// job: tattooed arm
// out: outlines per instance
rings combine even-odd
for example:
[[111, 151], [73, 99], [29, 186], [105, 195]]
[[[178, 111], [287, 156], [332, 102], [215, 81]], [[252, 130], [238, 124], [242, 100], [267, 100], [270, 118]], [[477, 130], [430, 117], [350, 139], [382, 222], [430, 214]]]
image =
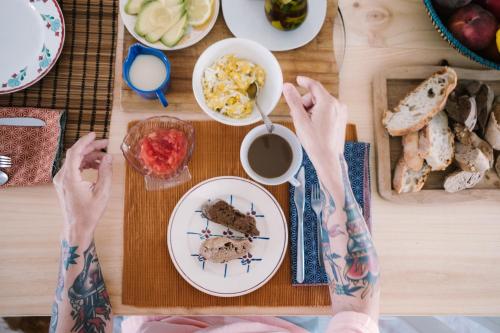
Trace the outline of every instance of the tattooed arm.
[[360, 208], [353, 195], [343, 154], [347, 116], [347, 109], [328, 93], [320, 83], [305, 77], [297, 77], [297, 83], [308, 92], [302, 96], [292, 84], [284, 84], [284, 94], [290, 109], [298, 137], [316, 169], [326, 201], [322, 224], [323, 232], [323, 251], [326, 271], [328, 276], [334, 314], [344, 311], [354, 311], [366, 313], [378, 321], [380, 291], [378, 258], [369, 232]]
[[[61, 245], [61, 260], [59, 266], [59, 274], [55, 298], [52, 308], [52, 315], [49, 332], [105, 333], [112, 332], [112, 323], [111, 306], [101, 270], [93, 238], [94, 230], [106, 207], [110, 192], [112, 171], [111, 156], [100, 151], [107, 146], [107, 140], [95, 140], [95, 134], [91, 133], [78, 141], [67, 153], [66, 160], [64, 165], [54, 179], [55, 187], [63, 210], [64, 222]], [[94, 183], [82, 180], [81, 169], [98, 169], [98, 180]]]

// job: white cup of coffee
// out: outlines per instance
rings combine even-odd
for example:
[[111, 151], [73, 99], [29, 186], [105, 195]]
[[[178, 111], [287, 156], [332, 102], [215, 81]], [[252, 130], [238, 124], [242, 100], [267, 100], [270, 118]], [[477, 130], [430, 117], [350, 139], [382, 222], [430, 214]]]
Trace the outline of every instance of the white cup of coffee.
[[252, 129], [244, 138], [240, 149], [240, 159], [243, 167], [250, 178], [262, 184], [269, 185], [279, 185], [288, 182], [295, 186], [301, 185], [294, 176], [301, 167], [303, 156], [302, 147], [296, 135], [290, 129], [278, 124], [274, 124], [274, 131], [270, 134], [264, 125], [258, 126]]

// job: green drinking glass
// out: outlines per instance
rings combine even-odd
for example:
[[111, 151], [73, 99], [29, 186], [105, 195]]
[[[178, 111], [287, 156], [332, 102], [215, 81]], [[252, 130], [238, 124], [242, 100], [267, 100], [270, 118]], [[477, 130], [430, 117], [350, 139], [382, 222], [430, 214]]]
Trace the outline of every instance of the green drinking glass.
[[265, 0], [265, 9], [266, 15], [270, 23], [277, 29], [287, 31], [296, 29], [305, 21], [308, 10], [308, 0]]

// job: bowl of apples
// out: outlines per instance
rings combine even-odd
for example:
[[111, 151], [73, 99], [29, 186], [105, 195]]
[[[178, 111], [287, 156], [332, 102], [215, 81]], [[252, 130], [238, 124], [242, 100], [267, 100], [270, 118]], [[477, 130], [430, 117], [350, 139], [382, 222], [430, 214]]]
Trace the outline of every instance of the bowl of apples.
[[500, 70], [500, 0], [424, 0], [427, 11], [433, 22], [437, 30], [441, 33], [442, 37], [450, 43], [453, 47], [466, 56], [475, 61], [485, 66], [498, 70]]

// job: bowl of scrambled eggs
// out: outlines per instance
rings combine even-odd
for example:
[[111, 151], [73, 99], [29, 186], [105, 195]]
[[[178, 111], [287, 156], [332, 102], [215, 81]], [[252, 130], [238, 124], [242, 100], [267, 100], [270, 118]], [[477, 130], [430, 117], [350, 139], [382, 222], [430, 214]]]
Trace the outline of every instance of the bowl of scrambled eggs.
[[259, 92], [256, 98], [259, 106], [265, 114], [271, 113], [279, 101], [282, 93], [283, 79], [281, 68], [277, 60], [269, 50], [254, 41], [238, 38], [229, 38], [215, 43], [205, 50], [199, 58], [194, 68], [192, 79], [193, 90], [196, 99], [201, 108], [212, 118], [227, 125], [240, 126], [252, 124], [261, 120], [261, 116], [256, 108], [255, 101], [248, 93], [249, 85], [257, 84]]

